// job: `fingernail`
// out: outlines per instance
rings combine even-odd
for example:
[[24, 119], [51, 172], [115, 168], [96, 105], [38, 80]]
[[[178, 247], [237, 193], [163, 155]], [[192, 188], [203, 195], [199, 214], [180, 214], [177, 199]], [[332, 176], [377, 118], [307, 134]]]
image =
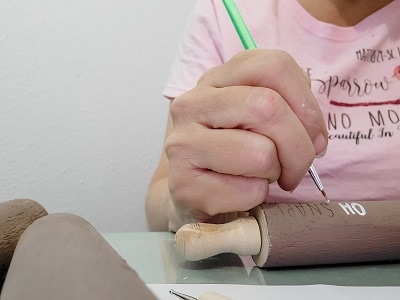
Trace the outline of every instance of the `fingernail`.
[[316, 157], [322, 157], [326, 154], [327, 148], [327, 141], [323, 134], [319, 134], [314, 140], [314, 142], [313, 142], [316, 153]]

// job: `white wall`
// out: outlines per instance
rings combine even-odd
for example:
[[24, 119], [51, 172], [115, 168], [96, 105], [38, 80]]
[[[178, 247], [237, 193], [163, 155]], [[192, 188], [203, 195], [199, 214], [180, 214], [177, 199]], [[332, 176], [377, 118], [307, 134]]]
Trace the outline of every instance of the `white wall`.
[[144, 201], [148, 183], [159, 158], [163, 139], [168, 106], [168, 101], [162, 98], [161, 92], [190, 12], [195, 0], [42, 0], [38, 1], [0, 0], [0, 202], [15, 198], [29, 198], [38, 201], [50, 212], [70, 212], [82, 216], [103, 232], [130, 231], [146, 231], [147, 227], [144, 212]]

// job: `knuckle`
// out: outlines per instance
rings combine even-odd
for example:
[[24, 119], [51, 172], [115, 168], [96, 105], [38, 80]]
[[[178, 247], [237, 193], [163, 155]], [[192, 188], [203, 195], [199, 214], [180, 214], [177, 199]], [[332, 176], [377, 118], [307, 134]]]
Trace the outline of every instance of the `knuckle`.
[[277, 158], [275, 149], [271, 148], [271, 143], [265, 139], [260, 139], [257, 151], [252, 152], [252, 157], [255, 168], [258, 169], [258, 173], [265, 178], [272, 179], [274, 178], [270, 178], [275, 172], [277, 164]]
[[278, 69], [286, 70], [293, 67], [296, 64], [293, 58], [290, 54], [285, 51], [281, 50], [270, 50], [270, 51], [266, 60], [265, 59], [266, 63], [276, 65]]
[[164, 145], [166, 155], [169, 161], [170, 167], [179, 166], [177, 172], [181, 172], [185, 169], [190, 169], [191, 166], [193, 166], [193, 144], [187, 142], [188, 140], [187, 136], [188, 135], [174, 132], [169, 136], [167, 138]]
[[175, 98], [170, 105], [170, 111], [172, 119], [174, 120], [182, 116], [188, 115], [190, 108], [189, 102], [190, 96], [189, 98], [188, 93], [185, 93]]
[[229, 62], [234, 62], [234, 63], [238, 62], [239, 63], [243, 63], [247, 61], [251, 60], [258, 56], [257, 54], [262, 52], [266, 50], [256, 49], [249, 49], [251, 50], [247, 50], [241, 51], [232, 57]]
[[184, 187], [186, 186], [181, 184], [184, 183], [181, 178], [173, 175], [170, 175], [168, 181], [168, 186], [170, 194], [172, 200], [176, 205], [180, 205], [184, 202], [183, 199], [186, 199]]
[[170, 196], [175, 208], [177, 209], [192, 219], [197, 220], [205, 219], [218, 213], [210, 202], [201, 197], [201, 193], [195, 188], [196, 184], [193, 183], [198, 175], [196, 170], [189, 170], [191, 171], [179, 173], [174, 176], [170, 176], [168, 181], [168, 185]]
[[185, 165], [179, 163], [175, 163], [170, 166], [170, 174], [168, 178], [168, 186], [171, 198], [175, 204], [180, 205], [189, 206], [190, 202], [193, 198], [191, 196], [193, 193], [193, 187], [191, 183], [192, 178], [190, 169], [186, 169]]
[[222, 66], [219, 66], [215, 67], [208, 69], [202, 74], [198, 80], [197, 85], [198, 86], [206, 85], [210, 84], [210, 78], [213, 78], [214, 76], [213, 74], [217, 72], [221, 67]]
[[267, 122], [271, 125], [278, 123], [286, 112], [287, 105], [281, 96], [276, 92], [272, 90], [262, 89], [265, 90], [261, 93], [254, 94], [249, 96], [249, 101], [246, 102], [247, 109], [249, 114], [253, 116], [257, 122]]
[[178, 145], [180, 144], [176, 137], [176, 134], [170, 134], [167, 138], [165, 142], [165, 151], [168, 158], [171, 158], [175, 152], [179, 151], [180, 146]]
[[252, 60], [254, 59], [258, 61], [275, 62], [292, 62], [294, 61], [291, 55], [287, 52], [283, 50], [277, 49], [248, 49], [250, 50], [245, 50], [238, 53], [230, 60], [236, 60], [243, 61]]
[[260, 63], [261, 67], [264, 71], [264, 73], [266, 72], [270, 73], [271, 83], [280, 81], [285, 79], [286, 74], [293, 73], [294, 70], [301, 70], [296, 62], [291, 55], [286, 52], [282, 50], [270, 50], [265, 53], [263, 58]]

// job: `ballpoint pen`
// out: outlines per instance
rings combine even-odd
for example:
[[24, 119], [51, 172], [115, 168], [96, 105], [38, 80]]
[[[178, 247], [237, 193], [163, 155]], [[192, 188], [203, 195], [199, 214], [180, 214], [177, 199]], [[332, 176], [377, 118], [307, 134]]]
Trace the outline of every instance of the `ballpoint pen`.
[[[232, 22], [245, 49], [256, 49], [257, 47], [236, 5], [234, 0], [222, 0], [225, 7]], [[323, 185], [315, 168], [312, 163], [308, 171], [317, 187], [324, 197], [329, 204], [329, 201]]]
[[199, 298], [197, 298], [178, 292], [177, 292], [172, 289], [168, 292], [173, 295], [174, 295], [178, 298], [184, 300], [231, 300], [231, 299], [221, 295], [217, 293], [211, 292], [206, 292], [202, 294]]

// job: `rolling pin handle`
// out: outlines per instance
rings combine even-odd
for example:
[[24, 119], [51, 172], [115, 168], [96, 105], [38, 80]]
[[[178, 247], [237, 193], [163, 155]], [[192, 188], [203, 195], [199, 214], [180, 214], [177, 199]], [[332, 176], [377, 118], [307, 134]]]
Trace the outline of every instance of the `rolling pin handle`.
[[234, 253], [240, 255], [256, 255], [260, 252], [261, 246], [261, 236], [258, 224], [254, 217], [242, 217], [228, 223], [221, 224], [196, 223], [183, 225], [175, 234], [175, 246], [178, 252], [187, 260], [195, 261], [210, 257], [222, 253]]

